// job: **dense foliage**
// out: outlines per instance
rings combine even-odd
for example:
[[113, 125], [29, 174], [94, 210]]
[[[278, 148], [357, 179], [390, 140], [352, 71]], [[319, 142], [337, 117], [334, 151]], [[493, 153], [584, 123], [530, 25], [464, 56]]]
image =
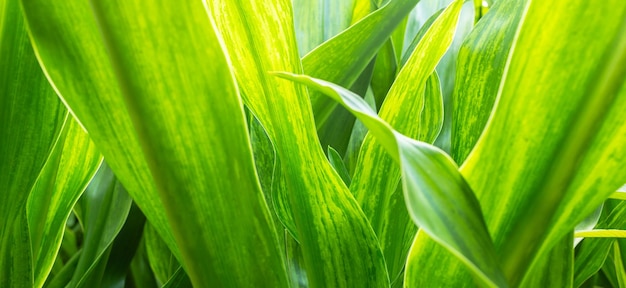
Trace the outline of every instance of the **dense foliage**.
[[0, 287], [626, 287], [626, 190], [620, 187], [626, 183], [626, 1], [454, 0], [264, 0], [145, 1], [129, 0], [88, 1], [0, 0]]

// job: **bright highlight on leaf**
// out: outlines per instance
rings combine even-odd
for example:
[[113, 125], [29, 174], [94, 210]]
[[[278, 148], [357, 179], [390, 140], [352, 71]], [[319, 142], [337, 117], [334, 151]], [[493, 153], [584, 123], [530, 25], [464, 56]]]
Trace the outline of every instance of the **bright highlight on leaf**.
[[286, 287], [311, 288], [340, 287], [626, 287], [626, 121], [626, 2], [622, 0], [591, 1], [325, 0], [82, 1], [0, 0], [0, 287]]
[[[349, 110], [363, 122], [401, 167], [405, 199], [413, 220], [434, 239], [462, 260], [487, 286], [500, 287], [507, 285], [502, 273], [498, 268], [494, 247], [488, 232], [478, 203], [473, 193], [457, 169], [456, 165], [444, 152], [433, 146], [409, 138], [396, 131], [380, 118], [361, 98], [344, 88], [325, 81], [304, 76], [282, 73], [277, 73], [278, 76], [307, 85], [323, 92]], [[482, 251], [478, 255], [475, 251]]]

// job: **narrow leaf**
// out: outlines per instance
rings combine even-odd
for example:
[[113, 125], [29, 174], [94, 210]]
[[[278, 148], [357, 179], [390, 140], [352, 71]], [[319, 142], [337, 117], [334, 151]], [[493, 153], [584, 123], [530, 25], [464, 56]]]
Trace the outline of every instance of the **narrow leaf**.
[[67, 220], [74, 206], [101, 164], [102, 158], [87, 135], [70, 115], [66, 120], [59, 139], [52, 151], [34, 187], [29, 196], [27, 210], [33, 258], [35, 287], [42, 287], [51, 270], [61, 243]]
[[[401, 167], [405, 196], [412, 218], [421, 229], [465, 263], [485, 285], [494, 287], [507, 285], [498, 266], [495, 251], [475, 196], [459, 172], [454, 162], [443, 152], [435, 147], [409, 138], [396, 131], [376, 114], [361, 98], [342, 87], [325, 81], [308, 77], [308, 76], [280, 73], [281, 77], [307, 85], [324, 93], [349, 110], [367, 126], [370, 132]], [[407, 275], [407, 280], [417, 276]], [[405, 281], [405, 285], [412, 285], [410, 281]]]
[[60, 139], [60, 131], [68, 113], [53, 91], [40, 68], [28, 38], [19, 2], [14, 0], [2, 0], [0, 4], [0, 64], [0, 187], [0, 246], [0, 287], [33, 287], [33, 261], [30, 245], [26, 206], [29, 195], [53, 147]]
[[[440, 85], [437, 75], [431, 76], [438, 62], [444, 54], [452, 40], [463, 1], [455, 1], [430, 27], [414, 50], [406, 65], [400, 71], [379, 112], [381, 118], [389, 122], [391, 126], [408, 136], [432, 144], [441, 128], [443, 117], [443, 110]], [[405, 210], [397, 211], [390, 209], [389, 204], [394, 196], [398, 197], [403, 195], [395, 193], [401, 174], [401, 169], [379, 143], [380, 139], [372, 135], [366, 136], [363, 142], [350, 188], [369, 220], [381, 243], [386, 259], [402, 260], [404, 255], [389, 255], [390, 251], [403, 252], [395, 246], [407, 246], [413, 239], [413, 235], [403, 238], [397, 237], [407, 229], [401, 226], [399, 231], [389, 230], [386, 226], [390, 218], [396, 218]], [[394, 278], [401, 272], [405, 261], [397, 262], [387, 262], [390, 276]], [[406, 221], [405, 226], [413, 226], [408, 217], [399, 216]]]

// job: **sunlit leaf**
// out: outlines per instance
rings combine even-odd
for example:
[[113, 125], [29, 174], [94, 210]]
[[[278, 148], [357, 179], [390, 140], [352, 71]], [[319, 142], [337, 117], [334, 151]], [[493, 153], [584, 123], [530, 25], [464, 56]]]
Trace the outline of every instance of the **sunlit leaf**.
[[[344, 88], [328, 82], [302, 75], [278, 73], [281, 77], [307, 85], [323, 92], [349, 110], [367, 126], [370, 132], [400, 166], [403, 174], [402, 180], [405, 197], [410, 214], [417, 225], [431, 237], [465, 263], [485, 285], [493, 287], [506, 286], [503, 274], [499, 269], [494, 249], [477, 201], [473, 193], [459, 172], [454, 162], [440, 149], [422, 142], [416, 141], [401, 134], [384, 121], [359, 97]], [[415, 276], [407, 274], [404, 285], [415, 285], [409, 281], [414, 277], [419, 277], [419, 265], [411, 267], [411, 259], [409, 259], [409, 269], [413, 268], [417, 270]]]
[[[290, 0], [275, 0], [263, 3], [262, 9], [255, 1], [220, 1], [206, 1], [209, 13], [215, 20], [218, 28], [224, 38], [245, 103], [264, 127], [276, 150], [286, 189], [284, 198], [284, 213], [292, 216], [295, 237], [299, 242], [309, 285], [313, 287], [332, 287], [387, 286], [389, 281], [382, 253], [375, 235], [362, 211], [348, 189], [326, 159], [318, 141], [309, 99], [305, 87], [270, 76], [266, 71], [282, 71], [301, 72], [300, 59], [296, 52]], [[277, 210], [282, 207], [275, 205]]]

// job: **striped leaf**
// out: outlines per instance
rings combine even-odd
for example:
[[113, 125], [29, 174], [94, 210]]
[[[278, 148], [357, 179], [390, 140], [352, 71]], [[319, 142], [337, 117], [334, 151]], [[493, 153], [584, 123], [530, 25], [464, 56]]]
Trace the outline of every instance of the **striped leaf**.
[[[478, 201], [458, 170], [455, 163], [441, 150], [428, 144], [411, 139], [395, 130], [372, 110], [364, 100], [344, 88], [328, 82], [302, 75], [298, 75], [281, 72], [276, 75], [315, 88], [329, 96], [350, 111], [369, 128], [370, 132], [400, 166], [402, 171], [402, 182], [406, 203], [412, 218], [421, 229], [465, 264], [484, 285], [491, 287], [499, 287], [506, 286], [506, 282], [498, 264], [494, 247], [482, 215]], [[409, 258], [405, 281], [405, 285], [413, 287], [412, 278], [421, 276], [420, 271], [424, 266], [413, 266]], [[414, 242], [413, 249], [417, 249]]]
[[[127, 1], [100, 3], [88, 3], [77, 1], [40, 5], [28, 1], [27, 16], [36, 28], [31, 31], [47, 53], [42, 60], [53, 81], [72, 109], [90, 133], [117, 175], [170, 248], [180, 259], [195, 286], [240, 286], [260, 284], [270, 287], [287, 285], [287, 278], [276, 235], [255, 173], [243, 109], [228, 62], [211, 20], [200, 2], [166, 3]], [[50, 34], [59, 36], [50, 41]]]
[[388, 286], [389, 282], [382, 254], [376, 237], [363, 213], [351, 193], [326, 159], [318, 141], [309, 99], [305, 88], [269, 75], [266, 71], [282, 71], [301, 72], [301, 65], [295, 44], [291, 4], [289, 0], [265, 1], [262, 6], [254, 1], [242, 1], [221, 0], [207, 2], [207, 8], [224, 38], [245, 103], [264, 127], [276, 150], [287, 189], [285, 213], [292, 214], [296, 237], [302, 249], [305, 270], [310, 287], [333, 287]]
[[[0, 121], [0, 185], [0, 244], [0, 287], [33, 287], [35, 283], [33, 277], [35, 263], [32, 258], [26, 208], [29, 195], [51, 154], [55, 143], [62, 142], [61, 129], [68, 116], [67, 110], [63, 106], [48, 83], [37, 62], [29, 41], [19, 2], [12, 0], [2, 0], [0, 4]], [[51, 251], [53, 259], [56, 252]]]
[[[396, 129], [409, 137], [430, 143], [434, 141], [440, 130], [443, 119], [443, 109], [439, 79], [436, 75], [429, 77], [434, 71], [437, 64], [446, 51], [452, 40], [463, 1], [455, 1], [433, 24], [424, 35], [397, 77], [380, 109], [379, 116]], [[402, 194], [395, 193], [401, 174], [401, 169], [385, 151], [379, 140], [372, 134], [368, 134], [363, 143], [350, 188], [369, 220], [381, 243], [391, 278], [395, 279], [403, 268], [406, 257], [406, 249], [400, 247], [408, 247], [415, 235], [406, 234], [402, 238], [397, 236], [414, 226], [403, 210], [392, 210], [389, 203], [401, 201], [392, 197], [402, 197]], [[398, 221], [401, 217], [405, 225], [400, 224], [393, 229], [389, 229], [388, 221]]]

